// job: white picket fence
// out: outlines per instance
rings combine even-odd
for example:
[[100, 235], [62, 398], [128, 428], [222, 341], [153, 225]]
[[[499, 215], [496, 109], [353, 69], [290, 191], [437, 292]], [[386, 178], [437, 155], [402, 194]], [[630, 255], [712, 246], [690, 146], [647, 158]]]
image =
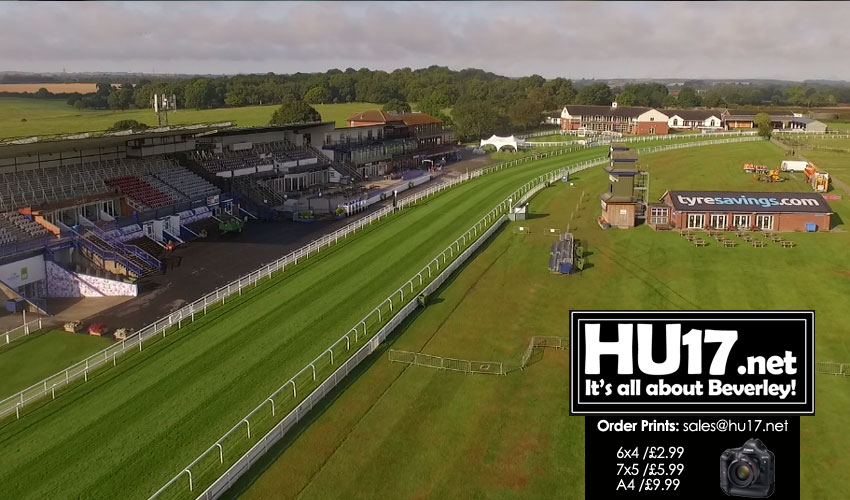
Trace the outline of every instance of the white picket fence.
[[23, 338], [34, 332], [42, 329], [42, 318], [38, 318], [6, 332], [0, 335], [5, 340], [3, 344], [4, 346], [18, 339]]

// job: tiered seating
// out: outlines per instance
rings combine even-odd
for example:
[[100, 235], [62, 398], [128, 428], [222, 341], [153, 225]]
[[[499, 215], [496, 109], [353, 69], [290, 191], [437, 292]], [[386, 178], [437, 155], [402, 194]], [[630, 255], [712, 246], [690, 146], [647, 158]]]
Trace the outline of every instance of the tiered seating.
[[286, 141], [279, 141], [270, 143], [256, 144], [251, 150], [227, 151], [218, 154], [207, 151], [194, 151], [190, 156], [209, 172], [216, 173], [224, 171], [268, 165], [274, 162], [282, 162], [306, 160], [316, 156], [305, 148], [300, 148]]
[[182, 167], [171, 167], [159, 170], [153, 173], [157, 178], [191, 199], [212, 196], [222, 192], [217, 187], [188, 170]]
[[136, 246], [154, 257], [158, 259], [163, 255], [163, 246], [152, 239], [146, 236], [141, 237], [127, 242], [127, 244]]
[[14, 235], [5, 228], [0, 227], [0, 245], [5, 245], [14, 243], [18, 240]]
[[147, 183], [135, 176], [116, 177], [106, 181], [109, 185], [117, 187], [123, 193], [149, 208], [159, 208], [174, 204], [176, 200], [173, 200]]
[[12, 212], [2, 213], [2, 217], [9, 221], [32, 238], [47, 237], [50, 233], [45, 228], [36, 222], [22, 215]]
[[163, 182], [158, 178], [153, 175], [140, 176], [140, 179], [158, 191], [164, 194], [175, 202], [189, 201], [188, 197], [177, 190], [173, 187]]

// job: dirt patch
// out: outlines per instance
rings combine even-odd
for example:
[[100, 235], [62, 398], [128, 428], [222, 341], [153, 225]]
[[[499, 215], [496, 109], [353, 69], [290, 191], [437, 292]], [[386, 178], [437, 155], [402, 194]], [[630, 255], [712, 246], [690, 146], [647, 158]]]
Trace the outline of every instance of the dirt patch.
[[843, 277], [850, 278], [850, 270], [840, 270], [836, 272], [838, 275]]

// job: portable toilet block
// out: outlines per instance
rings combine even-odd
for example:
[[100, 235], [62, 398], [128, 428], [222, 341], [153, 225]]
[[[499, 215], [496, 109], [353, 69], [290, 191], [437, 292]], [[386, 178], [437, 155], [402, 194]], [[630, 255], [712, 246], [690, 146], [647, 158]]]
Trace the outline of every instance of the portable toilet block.
[[560, 263], [560, 273], [563, 274], [570, 274], [571, 270], [571, 263], [567, 262], [564, 262]]
[[807, 232], [816, 232], [817, 230], [817, 224], [812, 222], [808, 222], [805, 224], [805, 228]]

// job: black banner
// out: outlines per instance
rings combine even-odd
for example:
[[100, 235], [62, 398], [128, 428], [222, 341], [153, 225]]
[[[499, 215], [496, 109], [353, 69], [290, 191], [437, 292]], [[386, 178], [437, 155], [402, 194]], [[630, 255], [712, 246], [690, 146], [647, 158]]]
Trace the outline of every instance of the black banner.
[[[731, 497], [770, 498], [775, 500], [800, 499], [799, 445], [799, 417], [773, 417], [747, 416], [715, 417], [688, 416], [600, 417], [585, 417], [585, 499], [600, 500], [614, 498], [723, 499]], [[746, 487], [735, 485], [747, 481]]]

